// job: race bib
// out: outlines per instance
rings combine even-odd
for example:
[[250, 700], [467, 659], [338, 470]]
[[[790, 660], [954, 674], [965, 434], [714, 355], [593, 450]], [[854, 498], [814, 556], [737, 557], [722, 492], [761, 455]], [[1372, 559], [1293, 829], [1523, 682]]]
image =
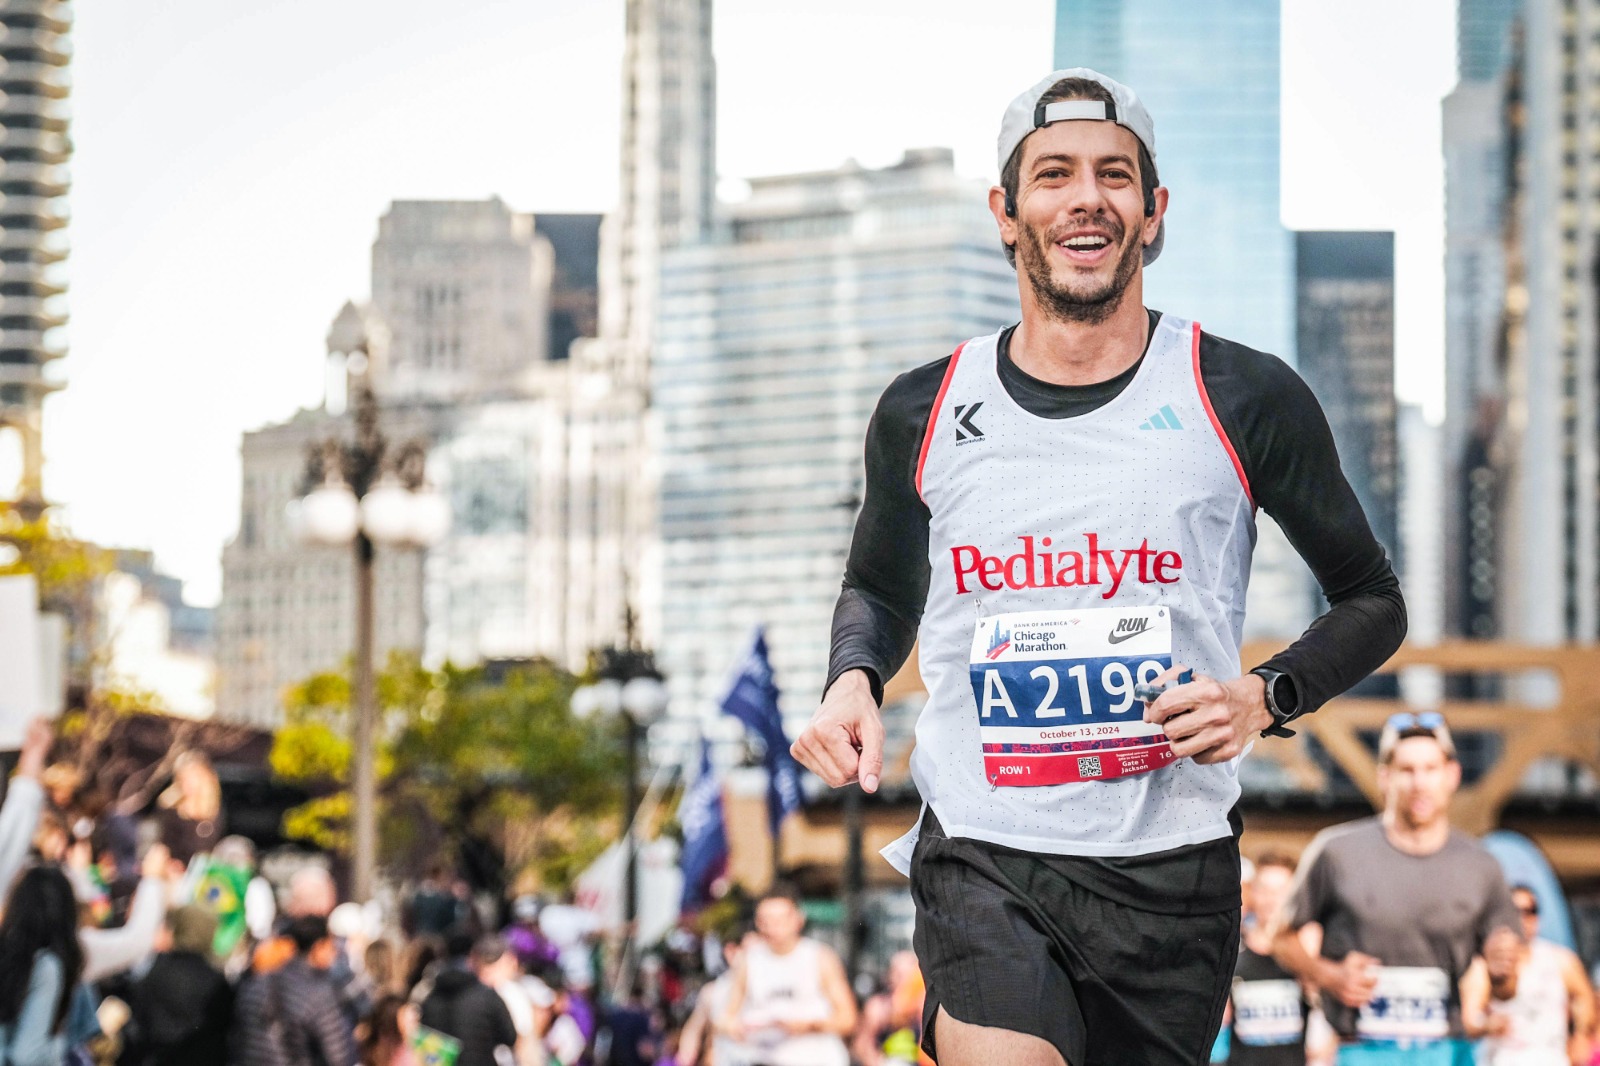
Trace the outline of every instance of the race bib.
[[1434, 967], [1380, 967], [1372, 1000], [1358, 1013], [1357, 1035], [1363, 1039], [1406, 1042], [1442, 1039], [1449, 1035], [1450, 979], [1444, 970]]
[[1121, 777], [1148, 772], [1175, 760], [1162, 728], [1142, 721], [1145, 705], [1135, 697], [1135, 684], [1148, 684], [1171, 665], [1171, 616], [1165, 607], [1109, 607], [1005, 614], [979, 618], [968, 664], [977, 709], [985, 775], [993, 787], [1040, 786]]
[[1236, 979], [1233, 984], [1234, 1037], [1243, 1044], [1253, 1046], [1272, 1046], [1299, 1043], [1303, 1037], [1305, 1017], [1300, 986], [1292, 979], [1245, 981]]

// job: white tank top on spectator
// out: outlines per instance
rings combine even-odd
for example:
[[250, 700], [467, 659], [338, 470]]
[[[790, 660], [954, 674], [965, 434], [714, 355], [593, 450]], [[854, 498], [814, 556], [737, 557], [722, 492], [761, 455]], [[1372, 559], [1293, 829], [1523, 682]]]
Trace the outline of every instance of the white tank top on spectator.
[[[930, 512], [930, 587], [920, 632], [920, 667], [930, 697], [918, 720], [911, 768], [916, 785], [946, 832], [1040, 853], [1111, 856], [1146, 854], [1230, 835], [1227, 814], [1238, 797], [1237, 759], [1211, 766], [1173, 758], [1157, 727], [1144, 727], [1132, 686], [1177, 661], [1216, 679], [1236, 678], [1255, 526], [1254, 507], [1240, 462], [1216, 420], [1199, 374], [1199, 325], [1163, 315], [1133, 381], [1112, 401], [1082, 416], [1054, 420], [1030, 414], [1010, 397], [996, 372], [998, 334], [970, 340], [957, 351], [934, 408], [916, 481]], [[903, 873], [908, 870], [915, 830], [883, 852]]]
[[1548, 942], [1536, 939], [1529, 945], [1530, 955], [1518, 973], [1516, 994], [1508, 1001], [1490, 1000], [1490, 1014], [1509, 1018], [1509, 1031], [1502, 1036], [1487, 1038], [1482, 1061], [1486, 1066], [1566, 1066], [1569, 1017], [1568, 993], [1561, 971], [1561, 951]]
[[822, 945], [809, 938], [803, 938], [786, 954], [775, 953], [765, 943], [754, 942], [745, 950], [746, 984], [740, 1017], [747, 1030], [747, 1043], [756, 1060], [774, 1066], [847, 1066], [849, 1056], [841, 1037], [817, 1032], [790, 1037], [780, 1023], [824, 1021], [832, 1016], [832, 1007], [822, 988]]

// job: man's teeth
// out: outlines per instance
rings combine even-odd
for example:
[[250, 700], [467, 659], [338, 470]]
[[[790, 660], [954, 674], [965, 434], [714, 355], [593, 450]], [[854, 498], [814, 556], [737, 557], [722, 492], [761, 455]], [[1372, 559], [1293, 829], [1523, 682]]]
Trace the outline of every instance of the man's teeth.
[[1083, 236], [1081, 237], [1072, 237], [1059, 242], [1063, 247], [1092, 249], [1102, 247], [1109, 243], [1106, 238], [1097, 236]]

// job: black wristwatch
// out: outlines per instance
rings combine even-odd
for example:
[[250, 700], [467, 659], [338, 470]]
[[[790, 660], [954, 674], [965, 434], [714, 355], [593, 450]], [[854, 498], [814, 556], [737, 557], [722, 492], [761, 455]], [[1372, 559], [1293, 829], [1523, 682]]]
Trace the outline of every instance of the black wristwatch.
[[1265, 700], [1266, 706], [1273, 719], [1272, 725], [1262, 731], [1261, 736], [1293, 737], [1297, 734], [1286, 726], [1298, 716], [1298, 697], [1292, 678], [1285, 673], [1266, 667], [1257, 667], [1250, 672], [1261, 677], [1265, 683]]

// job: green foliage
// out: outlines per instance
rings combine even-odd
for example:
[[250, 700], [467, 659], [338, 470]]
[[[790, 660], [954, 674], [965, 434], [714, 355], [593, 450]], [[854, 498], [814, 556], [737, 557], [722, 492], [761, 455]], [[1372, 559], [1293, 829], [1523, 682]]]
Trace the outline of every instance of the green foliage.
[[91, 590], [96, 579], [110, 572], [113, 567], [112, 553], [87, 542], [76, 540], [51, 516], [29, 520], [11, 504], [0, 501], [0, 544], [8, 544], [16, 549], [17, 557], [5, 565], [0, 565], [0, 577], [31, 573], [38, 581], [42, 605], [48, 610], [62, 610], [77, 604]]
[[[578, 720], [569, 711], [576, 678], [549, 663], [534, 663], [493, 682], [481, 668], [426, 670], [412, 656], [392, 655], [377, 678], [379, 721], [377, 750], [382, 858], [387, 862], [438, 859], [437, 841], [454, 842], [471, 835], [493, 844], [511, 872], [534, 884], [563, 888], [619, 831], [618, 811], [624, 762], [623, 735], [615, 723]], [[286, 692], [286, 723], [277, 731], [270, 758], [273, 771], [284, 779], [331, 791], [293, 810], [285, 818], [285, 834], [330, 850], [347, 850], [350, 836], [351, 680], [343, 673], [323, 673], [304, 680]]]

